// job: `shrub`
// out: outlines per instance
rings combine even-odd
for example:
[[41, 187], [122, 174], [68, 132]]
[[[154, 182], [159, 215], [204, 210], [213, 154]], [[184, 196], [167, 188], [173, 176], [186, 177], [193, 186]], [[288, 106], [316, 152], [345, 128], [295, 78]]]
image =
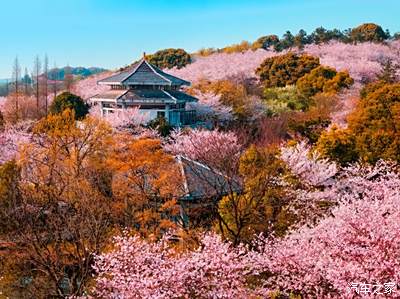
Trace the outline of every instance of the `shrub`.
[[165, 117], [161, 116], [162, 117], [158, 117], [149, 122], [148, 125], [149, 128], [157, 130], [160, 135], [164, 137], [168, 136], [172, 130], [173, 128], [166, 119]]
[[370, 94], [386, 85], [387, 83], [383, 81], [376, 81], [365, 85], [361, 90], [360, 93], [361, 98], [363, 99], [367, 97]]
[[352, 41], [357, 42], [365, 42], [369, 41], [374, 42], [380, 42], [388, 38], [387, 34], [383, 31], [382, 27], [376, 24], [372, 23], [366, 23], [354, 28], [353, 28], [350, 34]]
[[234, 44], [230, 46], [226, 47], [222, 49], [223, 52], [229, 54], [233, 53], [244, 52], [248, 50], [252, 47], [250, 43], [246, 41], [243, 41], [239, 44]]
[[317, 143], [317, 148], [323, 157], [332, 159], [333, 160], [344, 166], [350, 163], [358, 161], [358, 154], [355, 147], [355, 139], [350, 130], [348, 129], [341, 129], [334, 125], [330, 130], [322, 133]]
[[331, 131], [323, 133], [318, 143], [318, 148], [322, 154], [343, 164], [355, 161], [359, 159], [368, 163], [375, 163], [380, 160], [385, 160], [400, 161], [400, 137], [399, 133], [400, 128], [399, 124], [400, 112], [400, 84], [383, 84], [379, 82], [370, 86], [363, 94], [364, 98], [359, 102], [354, 112], [349, 115], [348, 120], [348, 129], [341, 129], [333, 128]]
[[258, 48], [267, 49], [273, 47], [279, 43], [279, 37], [276, 35], [266, 35], [268, 36], [263, 36], [259, 38], [252, 44], [252, 48], [255, 49], [260, 49]]
[[306, 96], [310, 97], [322, 92], [331, 93], [335, 93], [339, 91], [343, 88], [347, 88], [351, 86], [354, 82], [347, 72], [336, 72], [336, 70], [332, 68], [323, 66], [319, 66], [311, 71], [310, 73], [305, 75], [297, 81], [297, 87], [300, 92]]
[[367, 95], [363, 100], [359, 102], [357, 107], [353, 113], [349, 116], [349, 128], [355, 137], [356, 149], [362, 159], [367, 162], [374, 163], [380, 159], [400, 161], [400, 137], [399, 133], [400, 129], [399, 121], [400, 117], [400, 83], [395, 84], [387, 84]]
[[268, 58], [257, 68], [256, 73], [259, 76], [265, 87], [284, 87], [288, 85], [296, 84], [297, 80], [315, 68], [319, 66], [319, 58], [308, 55], [298, 55], [294, 53], [289, 53], [287, 54]]
[[289, 86], [285, 87], [264, 88], [263, 97], [267, 105], [270, 114], [275, 115], [287, 111], [295, 110], [299, 110], [303, 111], [307, 110], [310, 104], [309, 100], [305, 97], [298, 93], [296, 86]]
[[59, 114], [68, 109], [73, 110], [75, 115], [75, 119], [79, 120], [84, 118], [89, 112], [89, 107], [82, 98], [76, 95], [72, 94], [68, 92], [64, 92], [56, 97], [52, 103], [49, 109], [50, 113], [55, 114]]
[[202, 56], [202, 57], [206, 57], [218, 52], [218, 50], [213, 48], [200, 48], [202, 49], [198, 50], [196, 54]]
[[166, 49], [158, 51], [156, 53], [147, 56], [148, 61], [156, 66], [160, 68], [171, 68], [175, 67], [179, 69], [191, 63], [191, 57], [185, 50], [181, 49], [177, 49], [169, 48], [171, 49]]

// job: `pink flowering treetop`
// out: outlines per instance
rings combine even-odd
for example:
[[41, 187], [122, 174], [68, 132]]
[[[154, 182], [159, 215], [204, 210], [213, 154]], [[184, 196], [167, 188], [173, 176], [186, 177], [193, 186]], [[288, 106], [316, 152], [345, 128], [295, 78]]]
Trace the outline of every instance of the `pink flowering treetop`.
[[182, 155], [194, 160], [201, 162], [216, 170], [226, 172], [226, 174], [232, 173], [237, 166], [241, 154], [243, 150], [243, 146], [238, 140], [237, 136], [232, 132], [224, 132], [217, 130], [210, 131], [206, 130], [195, 129], [188, 131], [176, 131], [172, 132], [169, 143], [165, 145], [165, 149], [175, 155]]
[[[149, 121], [149, 114], [140, 112], [139, 108], [130, 108], [128, 109], [117, 110], [113, 112], [115, 113], [110, 113], [103, 116], [103, 120], [107, 121], [114, 129], [120, 130], [126, 128], [132, 127], [136, 127], [146, 123]], [[101, 117], [100, 106], [95, 106], [90, 110], [90, 114], [97, 117]]]
[[20, 123], [18, 127], [10, 127], [6, 128], [2, 133], [0, 130], [0, 165], [15, 158], [18, 152], [19, 145], [29, 142], [31, 136], [32, 135], [28, 133], [20, 126], [24, 125]]
[[217, 122], [222, 121], [220, 122], [227, 121], [233, 119], [232, 111], [232, 107], [224, 106], [220, 101], [220, 95], [216, 95], [212, 93], [205, 93], [199, 92], [194, 96], [200, 100], [198, 102], [188, 103], [188, 109], [192, 109], [196, 110], [197, 115], [200, 119], [205, 121], [210, 120], [214, 120]]
[[300, 142], [294, 146], [282, 147], [281, 150], [281, 158], [288, 166], [291, 171], [300, 178], [303, 183], [313, 186], [326, 186], [332, 183], [332, 179], [338, 172], [338, 168], [336, 164], [326, 159], [321, 158], [318, 152], [314, 151], [304, 142]]
[[297, 231], [293, 231], [285, 238], [281, 240], [266, 240], [262, 239], [258, 241], [258, 252], [254, 251], [249, 254], [250, 263], [261, 273], [269, 273], [259, 291], [261, 295], [266, 295], [273, 290], [278, 290], [286, 294], [293, 292], [320, 298], [353, 298], [356, 291], [347, 289], [351, 283], [360, 284], [369, 284], [371, 290], [368, 295], [372, 295], [372, 284], [398, 283], [400, 279], [400, 228], [399, 216], [400, 192], [391, 188], [391, 182], [380, 186], [375, 185], [370, 187], [362, 201], [355, 197], [349, 203], [342, 203], [332, 211], [332, 215], [322, 220], [313, 228], [306, 226]]
[[155, 243], [150, 243], [141, 239], [137, 236], [129, 237], [115, 237], [115, 251], [98, 256], [95, 267], [98, 274], [95, 291], [96, 296], [103, 298], [118, 298], [122, 299], [147, 298], [249, 298], [250, 290], [245, 287], [246, 283], [247, 265], [245, 257], [245, 250], [241, 247], [233, 248], [230, 243], [226, 243], [214, 234], [207, 234], [202, 237], [200, 246], [196, 250], [185, 252], [177, 252], [168, 245], [168, 236]]

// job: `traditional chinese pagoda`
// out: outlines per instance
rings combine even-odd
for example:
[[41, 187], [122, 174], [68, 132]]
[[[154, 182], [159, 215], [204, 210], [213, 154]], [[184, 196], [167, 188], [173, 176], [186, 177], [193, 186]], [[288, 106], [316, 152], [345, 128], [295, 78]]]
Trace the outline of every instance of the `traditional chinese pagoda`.
[[186, 103], [191, 102], [196, 102], [197, 99], [181, 91], [182, 86], [190, 86], [190, 82], [181, 79], [166, 73], [148, 62], [144, 54], [142, 59], [124, 71], [99, 81], [98, 84], [110, 86], [110, 90], [104, 93], [95, 96], [90, 99], [92, 103], [100, 105], [101, 109], [102, 115], [115, 112], [117, 110], [138, 107], [140, 112], [146, 114], [149, 120], [159, 117], [165, 117], [171, 125], [176, 126], [190, 125], [194, 123], [196, 114], [194, 110], [187, 110]]

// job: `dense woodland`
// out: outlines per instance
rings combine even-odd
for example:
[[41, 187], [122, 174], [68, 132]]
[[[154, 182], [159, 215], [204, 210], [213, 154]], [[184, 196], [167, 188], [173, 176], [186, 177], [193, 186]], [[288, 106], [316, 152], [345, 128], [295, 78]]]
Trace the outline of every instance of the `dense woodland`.
[[[198, 127], [174, 129], [163, 117], [150, 123], [135, 109], [100, 117], [96, 107], [90, 107], [86, 99], [102, 90], [95, 81], [111, 74], [106, 72], [81, 80], [68, 75], [57, 84], [50, 79], [47, 58], [42, 69], [37, 58], [36, 79], [26, 84], [21, 77], [18, 59], [14, 64], [14, 82], [7, 97], [0, 101], [0, 298], [353, 298], [352, 283], [382, 285], [381, 293], [399, 292], [400, 262], [400, 201], [400, 45], [398, 33], [393, 35], [373, 23], [343, 31], [318, 28], [308, 36], [303, 30], [294, 36], [288, 31], [281, 39], [274, 35], [263, 36], [253, 43], [246, 42], [221, 49], [203, 49], [192, 55], [181, 49], [162, 50], [147, 57], [155, 65], [193, 83], [186, 91], [200, 99], [189, 108], [197, 110]], [[177, 156], [186, 157], [225, 177], [230, 191], [222, 191], [210, 181], [213, 196], [192, 207], [186, 205], [188, 220], [182, 217], [184, 187], [181, 171], [176, 161]]]

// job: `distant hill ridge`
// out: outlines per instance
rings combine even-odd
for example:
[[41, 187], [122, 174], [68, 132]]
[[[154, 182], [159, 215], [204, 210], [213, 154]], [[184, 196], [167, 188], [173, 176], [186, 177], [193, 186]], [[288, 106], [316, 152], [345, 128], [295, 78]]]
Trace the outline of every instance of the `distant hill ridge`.
[[84, 78], [107, 71], [106, 69], [97, 67], [88, 67], [90, 68], [82, 67], [72, 67], [66, 66], [68, 67], [58, 68], [54, 68], [49, 71], [49, 75], [48, 76], [50, 80], [64, 80], [66, 74], [70, 73], [71, 74], [78, 77]]

